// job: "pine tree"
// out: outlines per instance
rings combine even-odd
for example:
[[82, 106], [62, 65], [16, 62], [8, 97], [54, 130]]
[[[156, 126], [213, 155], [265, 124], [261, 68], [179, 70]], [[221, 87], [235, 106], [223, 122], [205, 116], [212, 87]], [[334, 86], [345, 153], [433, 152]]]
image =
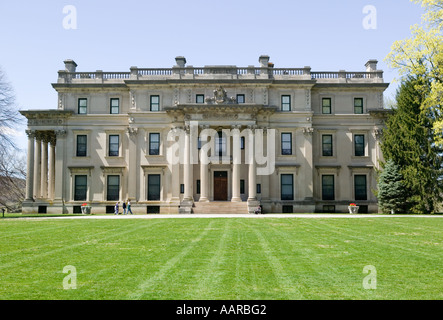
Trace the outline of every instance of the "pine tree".
[[406, 199], [406, 211], [413, 213], [431, 213], [435, 211], [436, 206], [441, 199], [442, 184], [440, 180], [442, 163], [442, 149], [434, 143], [435, 139], [433, 127], [436, 117], [432, 114], [431, 109], [423, 109], [422, 104], [430, 89], [430, 83], [423, 78], [408, 78], [403, 81], [397, 93], [396, 99], [397, 105], [392, 114], [387, 120], [381, 147], [385, 159], [392, 159], [399, 168], [404, 180], [404, 191]]
[[405, 184], [402, 175], [400, 171], [400, 167], [390, 158], [386, 163], [383, 170], [379, 176], [378, 187], [378, 199], [380, 208], [383, 213], [397, 213], [404, 212], [405, 208], [406, 197], [405, 188]]

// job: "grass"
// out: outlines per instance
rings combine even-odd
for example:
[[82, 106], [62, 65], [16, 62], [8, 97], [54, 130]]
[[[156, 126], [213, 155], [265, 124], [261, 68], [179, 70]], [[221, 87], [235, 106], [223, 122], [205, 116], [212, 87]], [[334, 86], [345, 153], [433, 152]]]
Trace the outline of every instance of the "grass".
[[[135, 219], [102, 220], [98, 219], [42, 220], [0, 219], [0, 300], [23, 299], [27, 300], [52, 299], [76, 300], [81, 299], [153, 299], [256, 300], [337, 299], [391, 300], [402, 299], [443, 299], [442, 269], [443, 245], [443, 219], [438, 217], [375, 217], [355, 219], [333, 218], [276, 218], [254, 219], [249, 218]], [[63, 288], [63, 278], [74, 274], [63, 273], [64, 266], [75, 266], [77, 289], [68, 291]], [[363, 282], [368, 273], [363, 273], [364, 267], [369, 265], [376, 267], [376, 289], [364, 289]]]

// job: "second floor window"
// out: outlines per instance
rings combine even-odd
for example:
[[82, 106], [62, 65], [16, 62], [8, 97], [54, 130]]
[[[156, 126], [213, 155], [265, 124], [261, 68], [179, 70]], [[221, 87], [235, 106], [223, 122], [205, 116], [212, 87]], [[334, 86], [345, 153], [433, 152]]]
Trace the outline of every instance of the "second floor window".
[[150, 111], [159, 111], [160, 109], [160, 96], [156, 95], [151, 95], [150, 98]]
[[331, 114], [331, 98], [322, 98], [322, 114]]
[[333, 148], [332, 135], [326, 134], [328, 135], [322, 135], [322, 156], [333, 156]]
[[87, 135], [77, 135], [77, 139], [76, 154], [77, 157], [86, 157], [87, 155]]
[[78, 101], [78, 114], [87, 114], [87, 99], [85, 98], [79, 98]]
[[119, 99], [117, 98], [111, 98], [110, 101], [110, 113], [113, 114], [119, 114]]
[[365, 142], [364, 135], [360, 135], [354, 135], [354, 155], [357, 156], [365, 156]]
[[149, 136], [149, 155], [159, 155], [160, 147], [160, 134], [158, 133], [150, 133]]
[[119, 156], [119, 135], [110, 135], [109, 138], [109, 154], [107, 154], [111, 157], [112, 156]]
[[357, 114], [363, 114], [363, 98], [354, 98], [354, 113]]
[[284, 155], [292, 155], [292, 134], [290, 133], [282, 133], [281, 136], [281, 154]]
[[284, 111], [291, 111], [291, 96], [289, 95], [282, 95], [281, 98], [281, 110]]

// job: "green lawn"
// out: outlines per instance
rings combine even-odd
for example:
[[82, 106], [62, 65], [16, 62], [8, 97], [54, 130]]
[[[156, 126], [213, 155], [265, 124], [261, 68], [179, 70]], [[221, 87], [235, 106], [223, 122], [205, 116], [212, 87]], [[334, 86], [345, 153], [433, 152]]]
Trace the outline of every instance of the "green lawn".
[[[31, 219], [0, 219], [0, 299], [212, 299], [240, 299], [244, 300], [269, 299], [443, 299], [443, 217], [432, 217], [370, 217], [354, 219], [336, 218], [249, 218], [109, 219], [73, 219], [61, 220]], [[64, 278], [75, 274], [62, 272], [65, 266], [74, 266], [76, 271], [76, 289], [67, 290], [63, 288]], [[368, 276], [376, 276], [376, 289], [365, 289], [362, 282]], [[376, 273], [364, 273], [363, 269], [369, 265], [375, 267]]]

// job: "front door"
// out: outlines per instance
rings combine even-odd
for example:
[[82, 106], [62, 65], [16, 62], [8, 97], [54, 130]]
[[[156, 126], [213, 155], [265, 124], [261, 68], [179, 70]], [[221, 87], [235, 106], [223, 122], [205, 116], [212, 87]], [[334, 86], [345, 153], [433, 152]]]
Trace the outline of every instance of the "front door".
[[214, 171], [214, 201], [227, 201], [228, 199], [228, 184], [227, 171]]

